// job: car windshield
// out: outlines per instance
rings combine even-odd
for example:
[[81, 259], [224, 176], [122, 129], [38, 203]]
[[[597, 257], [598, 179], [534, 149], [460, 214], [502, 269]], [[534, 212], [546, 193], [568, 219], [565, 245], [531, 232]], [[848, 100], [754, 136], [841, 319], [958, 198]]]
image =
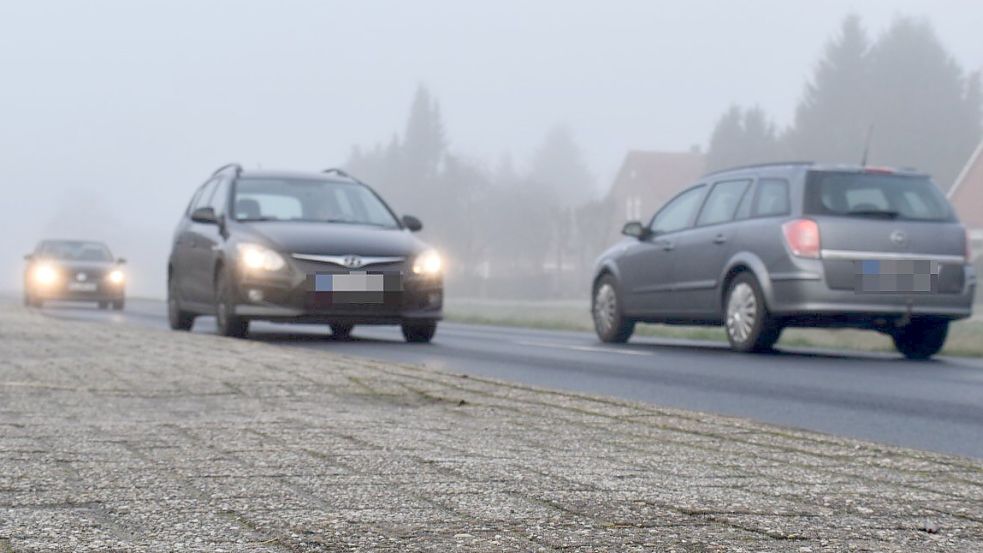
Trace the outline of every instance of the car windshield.
[[54, 241], [43, 243], [38, 252], [40, 256], [69, 261], [112, 261], [113, 258], [108, 248], [103, 244], [96, 242], [72, 241]]
[[325, 222], [368, 225], [392, 228], [399, 226], [393, 214], [374, 192], [362, 184], [324, 180], [275, 178], [242, 178], [236, 182], [233, 202], [235, 219], [241, 221], [280, 221], [284, 220]]
[[926, 176], [873, 173], [812, 171], [807, 181], [805, 201], [805, 212], [810, 214], [926, 221], [954, 221], [954, 216], [946, 199], [936, 185]]

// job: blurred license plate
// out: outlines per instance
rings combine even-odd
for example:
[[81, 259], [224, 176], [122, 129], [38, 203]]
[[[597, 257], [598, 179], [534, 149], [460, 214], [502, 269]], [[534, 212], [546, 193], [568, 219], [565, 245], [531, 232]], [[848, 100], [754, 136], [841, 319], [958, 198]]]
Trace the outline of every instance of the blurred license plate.
[[90, 283], [72, 282], [68, 284], [68, 289], [71, 291], [85, 292], [89, 292], [96, 291], [97, 287], [97, 283]]
[[363, 271], [353, 271], [349, 273], [321, 273], [310, 275], [310, 283], [313, 294], [313, 301], [315, 305], [323, 307], [333, 304], [381, 304], [397, 302], [402, 290], [402, 278], [400, 273], [371, 273]]
[[937, 291], [941, 264], [935, 261], [923, 260], [864, 260], [855, 262], [855, 290], [859, 293], [932, 293]]

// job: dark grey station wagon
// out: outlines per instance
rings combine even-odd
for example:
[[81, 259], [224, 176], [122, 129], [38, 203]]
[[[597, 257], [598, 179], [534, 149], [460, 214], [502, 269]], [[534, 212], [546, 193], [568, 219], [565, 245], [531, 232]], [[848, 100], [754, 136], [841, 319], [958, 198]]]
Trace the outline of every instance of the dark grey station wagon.
[[628, 222], [622, 232], [628, 237], [605, 252], [598, 261], [593, 284], [592, 312], [597, 334], [605, 342], [626, 342], [638, 321], [677, 324], [725, 325], [731, 347], [742, 352], [771, 349], [786, 326], [847, 327], [875, 330], [891, 335], [898, 350], [909, 358], [929, 358], [943, 347], [950, 322], [970, 316], [976, 280], [969, 258], [967, 235], [941, 191], [927, 175], [905, 170], [805, 163], [787, 163], [743, 167], [709, 174], [665, 204], [648, 223]]

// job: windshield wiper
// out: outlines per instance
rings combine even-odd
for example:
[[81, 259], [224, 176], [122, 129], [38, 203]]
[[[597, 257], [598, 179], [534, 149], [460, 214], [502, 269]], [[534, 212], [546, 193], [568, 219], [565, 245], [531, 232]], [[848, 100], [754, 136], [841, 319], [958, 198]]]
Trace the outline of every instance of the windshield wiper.
[[282, 219], [277, 217], [267, 216], [260, 216], [258, 217], [253, 217], [237, 218], [236, 221], [241, 222], [248, 222], [269, 221], [277, 221]]
[[874, 209], [861, 209], [857, 210], [852, 210], [847, 212], [846, 215], [853, 216], [859, 216], [880, 217], [892, 219], [897, 218], [900, 214], [898, 211]]

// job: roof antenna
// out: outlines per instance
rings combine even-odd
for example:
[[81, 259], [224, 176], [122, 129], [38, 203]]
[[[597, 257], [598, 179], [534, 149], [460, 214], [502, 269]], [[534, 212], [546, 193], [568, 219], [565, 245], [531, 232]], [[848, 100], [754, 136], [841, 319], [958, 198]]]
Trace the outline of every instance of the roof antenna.
[[868, 128], [865, 140], [865, 144], [861, 161], [861, 167], [866, 167], [871, 143], [875, 126], [874, 123], [871, 123]]

